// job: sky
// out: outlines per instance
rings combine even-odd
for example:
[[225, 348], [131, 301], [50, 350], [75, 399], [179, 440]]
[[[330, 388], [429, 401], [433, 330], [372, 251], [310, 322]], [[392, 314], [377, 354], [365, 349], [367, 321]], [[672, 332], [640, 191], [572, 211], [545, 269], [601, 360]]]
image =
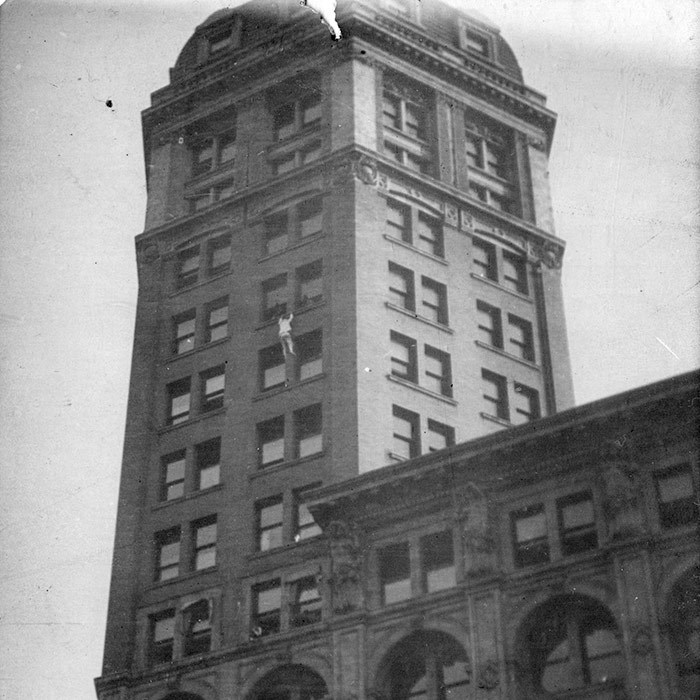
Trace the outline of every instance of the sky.
[[[128, 383], [137, 284], [133, 240], [143, 229], [146, 196], [140, 118], [152, 92], [168, 82], [168, 71], [194, 28], [212, 12], [228, 5], [224, 0], [78, 0], [6, 0], [0, 11], [0, 380], [0, 700], [94, 699], [92, 680], [100, 670]], [[557, 234], [566, 241], [563, 280], [576, 398], [580, 404], [700, 367], [699, 129], [699, 0], [468, 0], [460, 6], [473, 7], [496, 23], [518, 56], [527, 84], [548, 96], [548, 104], [559, 116], [549, 167]]]

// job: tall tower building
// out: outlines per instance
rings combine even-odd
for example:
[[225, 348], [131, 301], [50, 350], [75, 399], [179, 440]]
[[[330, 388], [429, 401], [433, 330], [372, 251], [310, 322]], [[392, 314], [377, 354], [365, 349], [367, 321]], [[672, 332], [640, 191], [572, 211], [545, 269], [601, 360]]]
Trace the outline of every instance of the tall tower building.
[[[290, 0], [249, 4], [217, 12], [197, 28], [171, 69], [170, 84], [155, 93], [143, 119], [148, 195], [145, 230], [136, 239], [139, 293], [103, 674], [97, 685], [100, 698], [195, 698], [177, 689], [182, 678], [205, 678], [199, 697], [244, 698], [241, 665], [257, 640], [297, 627], [295, 618], [328, 624], [319, 581], [306, 570], [288, 573], [299, 562], [325, 556], [326, 544], [305, 502], [306, 492], [465, 442], [571, 408], [573, 396], [560, 282], [563, 243], [554, 234], [547, 169], [555, 118], [542, 95], [526, 86], [514, 54], [495, 26], [480, 16], [463, 14], [435, 0], [340, 0], [337, 17], [344, 37], [336, 43], [309, 10]], [[259, 688], [251, 699], [321, 698], [312, 685], [267, 696]], [[294, 588], [297, 612], [268, 616]]]

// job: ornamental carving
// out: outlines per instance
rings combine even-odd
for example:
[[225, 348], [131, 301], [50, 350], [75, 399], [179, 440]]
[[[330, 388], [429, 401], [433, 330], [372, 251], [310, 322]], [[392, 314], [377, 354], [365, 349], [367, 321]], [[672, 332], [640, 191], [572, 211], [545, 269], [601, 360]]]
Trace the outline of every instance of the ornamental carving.
[[359, 609], [362, 605], [361, 575], [362, 571], [362, 551], [359, 530], [354, 524], [343, 521], [332, 521], [326, 529], [329, 544], [331, 561], [331, 574], [329, 578], [333, 611], [339, 614], [349, 613]]
[[154, 263], [158, 260], [160, 256], [158, 248], [156, 244], [150, 243], [144, 246], [139, 250], [139, 254], [138, 258], [140, 263], [150, 265]]
[[614, 540], [637, 535], [644, 531], [644, 523], [641, 505], [641, 486], [639, 469], [635, 464], [626, 462], [616, 462], [604, 467], [601, 476], [603, 488], [603, 507], [605, 514], [610, 538]]
[[493, 659], [489, 659], [479, 664], [476, 673], [476, 683], [478, 688], [488, 690], [493, 690], [498, 687], [500, 680], [500, 676], [499, 665], [497, 661]]
[[494, 536], [489, 504], [485, 495], [476, 485], [470, 484], [468, 489], [457, 495], [456, 517], [459, 523], [465, 554], [465, 573], [469, 575], [481, 575], [493, 572], [497, 569], [496, 554], [496, 540]]
[[528, 255], [531, 261], [541, 268], [543, 266], [550, 269], [561, 269], [562, 265], [563, 249], [560, 247], [550, 242], [542, 242], [528, 241]]
[[651, 630], [648, 624], [644, 623], [637, 623], [633, 625], [631, 632], [631, 649], [634, 654], [638, 656], [648, 656], [653, 650], [653, 639]]
[[446, 204], [444, 208], [444, 220], [446, 224], [455, 228], [459, 227], [459, 213], [458, 208], [450, 204]]
[[527, 141], [528, 145], [533, 148], [540, 151], [544, 152], [546, 149], [546, 144], [544, 140], [538, 137], [528, 136]]
[[473, 218], [470, 212], [464, 209], [460, 209], [460, 229], [463, 231], [472, 232], [474, 223]]
[[347, 158], [340, 162], [333, 172], [332, 179], [333, 186], [338, 187], [344, 186], [354, 179], [368, 185], [377, 185], [378, 181], [378, 173], [375, 161], [363, 155], [357, 157]]

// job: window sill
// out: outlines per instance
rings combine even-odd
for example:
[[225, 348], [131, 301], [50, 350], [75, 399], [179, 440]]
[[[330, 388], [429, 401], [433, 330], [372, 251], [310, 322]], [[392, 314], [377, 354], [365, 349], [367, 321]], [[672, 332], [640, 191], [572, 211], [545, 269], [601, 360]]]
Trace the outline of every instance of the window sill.
[[416, 391], [453, 406], [457, 406], [458, 402], [452, 398], [432, 391], [408, 380], [403, 379], [393, 374], [386, 374], [387, 378], [391, 381]]
[[315, 123], [304, 126], [289, 135], [281, 139], [277, 139], [267, 147], [267, 155], [283, 151], [293, 143], [292, 150], [298, 148], [297, 142], [303, 140], [307, 137], [314, 136], [324, 136], [324, 124], [320, 121], [316, 121]]
[[257, 465], [255, 471], [249, 474], [248, 479], [252, 480], [263, 477], [270, 474], [274, 474], [284, 470], [290, 468], [313, 461], [325, 456], [326, 451], [325, 449], [312, 455], [282, 462], [268, 467]]
[[160, 427], [157, 431], [158, 434], [164, 434], [174, 430], [193, 425], [198, 422], [215, 416], [224, 414], [227, 410], [225, 404], [224, 407], [204, 413], [200, 414], [193, 418], [173, 425], [168, 425]]
[[506, 428], [510, 428], [515, 427], [514, 424], [509, 421], [490, 414], [483, 412], [478, 413], [482, 419], [495, 423], [501, 426]]
[[229, 334], [225, 337], [196, 347], [185, 352], [169, 356], [164, 362], [166, 366], [182, 358], [189, 357], [199, 353], [209, 348], [226, 343], [232, 338]]
[[417, 314], [416, 312], [404, 308], [390, 302], [385, 302], [386, 307], [390, 309], [401, 313], [414, 319], [427, 324], [450, 334], [454, 334], [454, 330], [447, 326]]
[[232, 274], [230, 269], [223, 272], [219, 273], [201, 281], [196, 282], [196, 283], [179, 288], [173, 291], [169, 295], [170, 298], [193, 290], [206, 285], [214, 281]]
[[529, 361], [507, 352], [504, 350], [475, 339], [475, 344], [479, 347], [488, 351], [493, 352], [499, 355], [519, 363], [532, 369], [539, 372], [541, 369], [539, 365], [534, 362]]
[[254, 561], [261, 560], [273, 555], [295, 550], [300, 547], [314, 543], [318, 543], [323, 536], [322, 533], [311, 538], [304, 539], [297, 542], [293, 541], [285, 543], [279, 546], [263, 551], [256, 551], [248, 555], [248, 561]]
[[472, 272], [470, 275], [472, 278], [489, 285], [514, 296], [515, 297], [520, 299], [529, 303], [534, 303], [530, 296], [517, 292], [506, 287], [493, 280], [487, 278], [476, 274]]
[[444, 258], [427, 252], [417, 247], [398, 238], [391, 236], [388, 234], [383, 234], [383, 238], [393, 244], [398, 245], [421, 255], [440, 264], [447, 266], [449, 263]]
[[206, 574], [214, 573], [218, 571], [218, 564], [207, 568], [196, 571], [191, 571], [165, 581], [154, 582], [149, 586], [149, 590], [157, 590], [172, 584], [190, 580], [198, 576]]
[[297, 387], [304, 386], [318, 380], [323, 378], [327, 375], [323, 372], [311, 377], [291, 383], [289, 382], [260, 393], [253, 398], [253, 401], [260, 401], [272, 396], [277, 396], [287, 391], [289, 391]]
[[[302, 307], [295, 308], [291, 311], [295, 316], [323, 307], [327, 303], [323, 300], [313, 304], [308, 304]], [[259, 325], [255, 327], [255, 330], [261, 330], [267, 327], [275, 325], [278, 323], [278, 318], [274, 318], [266, 321], [262, 321]], [[286, 312], [290, 314], [290, 311]]]
[[235, 169], [236, 158], [234, 158], [224, 164], [220, 165], [207, 172], [188, 178], [185, 183], [185, 196], [193, 193], [189, 191], [201, 187], [206, 187], [214, 185], [218, 182], [220, 177], [232, 174]]
[[280, 256], [286, 253], [317, 241], [325, 237], [325, 232], [319, 232], [300, 239], [294, 243], [276, 252], [267, 254], [258, 259], [258, 264], [263, 263]]
[[200, 489], [184, 495], [178, 498], [164, 501], [159, 501], [152, 506], [152, 510], [158, 510], [176, 504], [182, 503], [205, 495], [223, 490], [224, 486], [223, 483], [220, 483], [205, 489]]
[[430, 143], [424, 139], [414, 137], [399, 129], [383, 124], [382, 126], [384, 134], [390, 137], [394, 137], [398, 139], [404, 139], [411, 143], [426, 149], [430, 149]]

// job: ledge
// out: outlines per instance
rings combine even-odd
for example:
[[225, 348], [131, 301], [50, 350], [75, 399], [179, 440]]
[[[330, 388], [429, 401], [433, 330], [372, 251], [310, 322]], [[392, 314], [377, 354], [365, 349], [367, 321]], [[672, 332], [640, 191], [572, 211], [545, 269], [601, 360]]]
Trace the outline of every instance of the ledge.
[[178, 498], [169, 500], [159, 501], [152, 506], [152, 510], [159, 510], [169, 506], [182, 503], [202, 496], [203, 495], [217, 492], [223, 490], [224, 485], [221, 481], [219, 483], [205, 489], [200, 489], [193, 491]]
[[[309, 304], [302, 307], [290, 309], [295, 316], [323, 307], [326, 303], [325, 299], [321, 301], [313, 304]], [[278, 318], [274, 318], [269, 320], [261, 322], [261, 324], [255, 327], [256, 331], [272, 326], [278, 323]], [[289, 309], [286, 313], [290, 313]]]
[[511, 428], [516, 426], [509, 421], [492, 415], [484, 412], [479, 412], [480, 417], [485, 420], [495, 423], [501, 426], [507, 428]]
[[254, 471], [248, 475], [248, 479], [252, 480], [263, 477], [267, 475], [276, 473], [292, 467], [310, 462], [325, 456], [326, 450], [324, 449], [319, 452], [309, 456], [292, 460], [288, 460], [268, 467], [263, 467], [257, 464]]
[[326, 237], [326, 233], [322, 231], [322, 232], [305, 237], [288, 246], [281, 250], [265, 255], [257, 260], [258, 264], [260, 264], [280, 256], [290, 251], [295, 250]]
[[469, 276], [472, 278], [509, 294], [513, 296], [529, 303], [533, 303], [532, 297], [512, 290], [499, 284], [499, 283], [482, 276], [476, 274], [472, 272]]
[[303, 386], [326, 377], [326, 373], [322, 372], [318, 374], [303, 380], [296, 381], [291, 383], [288, 381], [283, 385], [277, 386], [266, 391], [262, 392], [253, 397], [253, 401], [257, 402], [273, 396], [277, 396], [287, 391], [289, 391], [297, 387]]
[[198, 571], [191, 571], [165, 581], [153, 582], [149, 587], [148, 585], [147, 590], [155, 590], [176, 583], [186, 581], [205, 574], [214, 573], [218, 571], [218, 564]]
[[171, 298], [198, 288], [208, 284], [214, 281], [225, 277], [228, 275], [232, 275], [232, 270], [228, 270], [211, 276], [206, 279], [191, 285], [189, 285], [173, 291], [168, 295]]
[[157, 434], [161, 435], [187, 426], [190, 426], [202, 420], [208, 419], [213, 416], [224, 414], [227, 411], [226, 406], [215, 410], [200, 414], [186, 421], [172, 425], [163, 426], [157, 429]]
[[387, 379], [416, 391], [453, 406], [457, 406], [458, 402], [451, 397], [446, 396], [442, 394], [436, 393], [408, 380], [403, 379], [393, 374], [387, 374]]
[[228, 335], [223, 338], [201, 345], [195, 347], [191, 350], [181, 353], [168, 356], [163, 362], [164, 365], [168, 365], [173, 363], [182, 358], [190, 357], [199, 353], [209, 348], [218, 346], [225, 343], [231, 339], [231, 335]]
[[382, 237], [393, 244], [398, 245], [421, 255], [442, 265], [448, 266], [450, 264], [442, 257], [436, 256], [400, 239], [396, 238], [385, 233]]
[[536, 371], [541, 372], [541, 367], [537, 363], [529, 361], [507, 352], [504, 350], [475, 339], [475, 345], [481, 348], [495, 353], [499, 355], [519, 363]]
[[386, 301], [385, 306], [390, 309], [401, 313], [409, 317], [448, 333], [450, 334], [454, 334], [454, 330], [450, 327], [419, 315], [415, 312]]

